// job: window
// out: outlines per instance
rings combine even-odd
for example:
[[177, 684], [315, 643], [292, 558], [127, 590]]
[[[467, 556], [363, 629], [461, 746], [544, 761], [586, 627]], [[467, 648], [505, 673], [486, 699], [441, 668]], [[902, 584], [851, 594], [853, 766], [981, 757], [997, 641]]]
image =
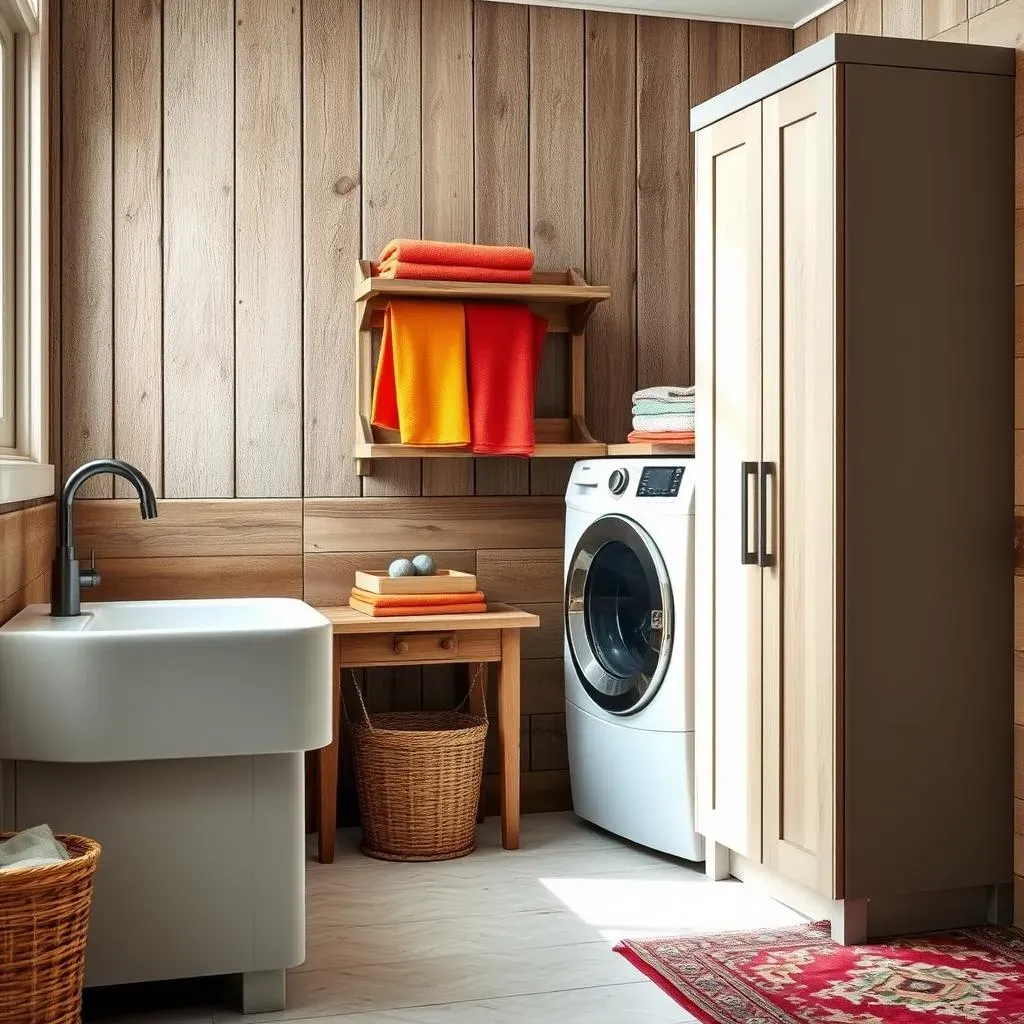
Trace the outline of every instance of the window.
[[48, 219], [47, 0], [0, 0], [0, 503], [43, 497], [54, 494], [53, 468], [48, 458], [48, 270], [47, 253]]

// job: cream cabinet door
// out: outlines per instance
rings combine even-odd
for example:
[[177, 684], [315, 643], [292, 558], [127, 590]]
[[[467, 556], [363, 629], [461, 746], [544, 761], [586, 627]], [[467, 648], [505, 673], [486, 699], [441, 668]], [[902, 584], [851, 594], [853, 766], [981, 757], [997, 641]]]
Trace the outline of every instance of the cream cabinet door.
[[764, 507], [767, 524], [766, 566], [763, 570], [764, 863], [783, 875], [828, 896], [838, 896], [836, 822], [842, 780], [837, 771], [838, 583], [839, 577], [837, 481], [841, 366], [837, 326], [837, 71], [833, 67], [763, 101], [764, 245], [763, 423]]
[[698, 132], [696, 139], [695, 377], [698, 460], [695, 630], [697, 827], [707, 838], [751, 858], [761, 859], [761, 582], [756, 560], [756, 467], [761, 453], [761, 212], [761, 105], [755, 105]]

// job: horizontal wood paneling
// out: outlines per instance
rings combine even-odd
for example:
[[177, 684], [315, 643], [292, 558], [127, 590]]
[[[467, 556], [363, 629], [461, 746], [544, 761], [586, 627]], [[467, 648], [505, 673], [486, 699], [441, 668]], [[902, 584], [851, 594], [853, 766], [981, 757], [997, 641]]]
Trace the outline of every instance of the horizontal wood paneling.
[[542, 602], [559, 602], [562, 596], [563, 564], [564, 553], [562, 547], [534, 549], [501, 549], [480, 551], [477, 557], [476, 572], [479, 586], [491, 601], [518, 604], [525, 601]]
[[466, 498], [435, 499], [318, 499], [306, 501], [304, 515], [304, 545], [307, 552], [330, 551], [378, 551], [384, 549], [399, 549], [412, 538], [417, 538], [416, 548], [431, 552], [472, 548], [562, 547], [564, 502], [554, 498]]
[[97, 564], [101, 577], [101, 585], [83, 595], [83, 600], [112, 601], [252, 597], [303, 597], [302, 562], [301, 554], [286, 555], [246, 555], [131, 558], [98, 558]]
[[521, 711], [525, 715], [557, 713], [564, 710], [565, 702], [564, 667], [563, 658], [555, 657], [529, 660], [521, 662]]
[[[305, 554], [304, 564], [305, 601], [317, 607], [328, 607], [346, 604], [354, 581], [354, 575], [357, 570], [376, 569], [386, 569], [394, 559], [413, 556], [419, 551], [400, 550], [365, 552], [329, 552]], [[476, 572], [477, 553], [473, 551], [445, 551], [438, 568], [454, 569], [466, 572]]]
[[530, 771], [541, 771], [567, 769], [568, 765], [565, 713], [537, 714], [530, 717]]
[[523, 630], [521, 637], [521, 656], [524, 661], [536, 658], [544, 659], [560, 657], [563, 652], [563, 623], [561, 603], [546, 603], [538, 604], [519, 602], [517, 606], [540, 617], [540, 628]]
[[[532, 812], [558, 811], [571, 807], [571, 796], [568, 770], [525, 772], [521, 777], [521, 802], [523, 807], [529, 807]], [[499, 776], [493, 774], [485, 775], [483, 789], [483, 803], [485, 814], [494, 815], [499, 812], [500, 786]]]
[[75, 502], [74, 528], [77, 547], [81, 554], [94, 548], [100, 557], [126, 558], [199, 556], [301, 554], [302, 502], [298, 499], [211, 500], [165, 500], [158, 502], [158, 519], [141, 520], [138, 502], [133, 500]]

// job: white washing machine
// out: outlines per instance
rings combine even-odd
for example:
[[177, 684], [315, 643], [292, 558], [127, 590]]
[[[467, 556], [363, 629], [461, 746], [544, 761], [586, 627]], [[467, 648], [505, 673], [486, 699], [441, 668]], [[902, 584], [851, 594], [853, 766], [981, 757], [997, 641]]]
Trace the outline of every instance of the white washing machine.
[[694, 861], [704, 859], [704, 841], [694, 830], [694, 683], [693, 624], [694, 578], [694, 459], [657, 459], [587, 460], [574, 466], [566, 495], [566, 527], [564, 588], [566, 712], [573, 808], [581, 817], [613, 833], [654, 849]]

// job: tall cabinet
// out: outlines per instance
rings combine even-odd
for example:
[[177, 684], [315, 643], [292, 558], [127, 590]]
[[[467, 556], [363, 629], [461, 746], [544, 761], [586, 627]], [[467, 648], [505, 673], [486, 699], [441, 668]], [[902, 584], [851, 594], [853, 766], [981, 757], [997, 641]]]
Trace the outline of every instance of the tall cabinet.
[[709, 869], [754, 881], [810, 915], [828, 914], [841, 939], [979, 921], [1003, 914], [1012, 875], [1013, 151], [1013, 50], [838, 34], [691, 111], [696, 157], [695, 257], [698, 510], [696, 670], [698, 827], [709, 839]]

